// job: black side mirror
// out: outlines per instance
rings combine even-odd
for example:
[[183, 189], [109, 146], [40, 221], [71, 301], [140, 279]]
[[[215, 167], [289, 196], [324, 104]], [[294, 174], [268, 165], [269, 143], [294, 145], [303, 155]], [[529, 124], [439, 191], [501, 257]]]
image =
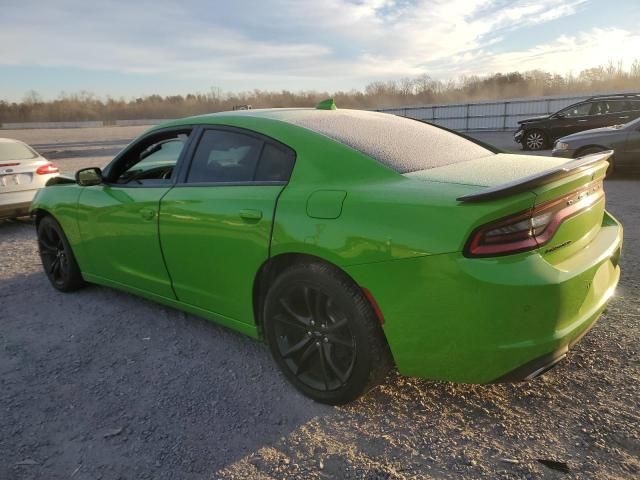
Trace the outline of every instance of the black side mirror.
[[103, 180], [101, 169], [96, 167], [91, 167], [78, 170], [75, 175], [76, 183], [81, 186], [90, 186], [102, 184]]
[[565, 118], [565, 114], [559, 112], [554, 115], [555, 118], [559, 119], [563, 119]]

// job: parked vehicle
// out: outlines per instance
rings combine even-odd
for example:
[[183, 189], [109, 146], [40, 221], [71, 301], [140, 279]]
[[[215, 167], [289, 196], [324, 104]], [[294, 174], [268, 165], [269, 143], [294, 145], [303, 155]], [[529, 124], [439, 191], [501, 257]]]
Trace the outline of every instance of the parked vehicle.
[[565, 108], [553, 114], [524, 120], [517, 122], [520, 126], [514, 135], [515, 143], [521, 143], [524, 150], [540, 150], [551, 147], [558, 138], [584, 130], [609, 126], [628, 122], [640, 116], [640, 94], [620, 94], [618, 95], [596, 96]]
[[31, 202], [39, 188], [44, 187], [47, 181], [59, 174], [58, 168], [25, 143], [16, 140], [5, 138], [0, 138], [0, 219], [10, 218], [28, 215]]
[[499, 153], [453, 133], [425, 123], [383, 113], [336, 109], [332, 102], [324, 102], [315, 109], [246, 110], [191, 117], [155, 127], [126, 148], [103, 171], [94, 167], [78, 171], [75, 180], [61, 177], [39, 193], [33, 203], [42, 263], [52, 285], [60, 291], [74, 291], [87, 281], [122, 289], [215, 321], [268, 343], [276, 363], [296, 388], [318, 401], [334, 404], [352, 401], [381, 380], [394, 362], [401, 374], [470, 383], [516, 381], [535, 377], [555, 365], [599, 317], [618, 283], [622, 227], [606, 210], [602, 184], [610, 152], [572, 161]]
[[616, 170], [640, 173], [640, 118], [624, 124], [589, 130], [562, 137], [555, 142], [552, 155], [556, 157], [575, 158], [612, 149], [615, 153], [608, 160], [610, 164], [609, 174]]

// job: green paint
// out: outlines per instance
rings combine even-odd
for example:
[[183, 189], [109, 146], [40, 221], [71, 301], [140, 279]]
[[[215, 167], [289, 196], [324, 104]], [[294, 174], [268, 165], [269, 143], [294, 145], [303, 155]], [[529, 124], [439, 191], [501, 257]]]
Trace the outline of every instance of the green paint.
[[[180, 125], [226, 125], [258, 132], [292, 147], [296, 153], [296, 163], [288, 185], [196, 186], [182, 185], [145, 188], [106, 186], [80, 187], [74, 184], [56, 185], [39, 191], [32, 209], [52, 214], [65, 230], [86, 280], [126, 290], [204, 317], [253, 336], [258, 336], [253, 307], [253, 288], [258, 270], [272, 257], [293, 253], [312, 255], [339, 267], [373, 294], [385, 317], [384, 330], [398, 368], [403, 374], [474, 383], [489, 382], [528, 361], [571, 343], [599, 316], [619, 279], [619, 269], [612, 261], [622, 244], [622, 227], [604, 209], [604, 200], [562, 224], [551, 242], [540, 250], [494, 258], [470, 259], [461, 253], [472, 231], [478, 226], [558, 197], [602, 176], [607, 165], [599, 165], [572, 176], [511, 197], [480, 203], [461, 204], [455, 198], [486, 188], [470, 184], [468, 172], [453, 167], [402, 176], [363, 154], [325, 137], [258, 111], [200, 116], [174, 121], [151, 130]], [[507, 180], [508, 154], [477, 166], [488, 169], [483, 178]]]
[[336, 110], [337, 108], [333, 98], [327, 99], [318, 103], [316, 107], [316, 109], [323, 110]]

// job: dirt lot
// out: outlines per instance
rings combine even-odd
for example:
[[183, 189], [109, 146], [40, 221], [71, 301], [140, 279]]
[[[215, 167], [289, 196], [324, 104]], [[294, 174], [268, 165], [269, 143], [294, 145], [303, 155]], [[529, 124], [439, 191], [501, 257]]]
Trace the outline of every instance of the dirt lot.
[[[625, 249], [622, 260], [623, 276], [618, 290], [603, 318], [559, 366], [533, 382], [514, 385], [466, 386], [393, 376], [382, 386], [352, 405], [335, 409], [314, 403], [290, 388], [275, 367], [265, 346], [198, 318], [111, 289], [93, 286], [68, 296], [50, 288], [38, 262], [33, 223], [29, 221], [0, 222], [0, 479], [101, 479], [324, 478], [434, 478], [595, 479], [640, 478], [640, 180], [619, 179], [606, 182], [609, 208], [625, 225]], [[58, 163], [69, 172], [83, 165], [99, 165], [137, 133], [116, 128], [109, 132], [47, 132], [47, 139], [32, 131], [16, 134], [44, 151], [58, 151]], [[541, 459], [567, 463], [569, 474], [539, 463]]]

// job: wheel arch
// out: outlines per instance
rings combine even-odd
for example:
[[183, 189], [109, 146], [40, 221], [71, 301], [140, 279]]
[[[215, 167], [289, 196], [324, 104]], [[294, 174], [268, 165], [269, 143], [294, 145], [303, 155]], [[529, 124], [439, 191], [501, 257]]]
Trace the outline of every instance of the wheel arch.
[[[342, 268], [334, 263], [321, 257], [304, 253], [293, 252], [279, 254], [269, 258], [259, 268], [254, 278], [252, 295], [254, 319], [260, 336], [262, 337], [263, 333], [263, 318], [262, 311], [265, 299], [270, 286], [280, 274], [292, 266], [299, 264], [310, 263], [321, 263], [329, 266], [338, 271], [347, 278], [355, 285], [362, 290], [362, 288], [355, 279]], [[379, 310], [374, 300], [367, 292], [363, 290], [363, 294], [376, 316], [380, 316]]]
[[603, 151], [608, 150], [611, 148], [598, 144], [590, 144], [579, 147], [574, 154], [574, 158], [577, 158], [583, 154], [583, 152], [589, 149], [596, 148], [601, 150]]
[[55, 220], [55, 217], [51, 212], [46, 209], [39, 207], [32, 210], [31, 213], [35, 220], [35, 221], [36, 230], [41, 220], [46, 216], [50, 216], [54, 218]]

